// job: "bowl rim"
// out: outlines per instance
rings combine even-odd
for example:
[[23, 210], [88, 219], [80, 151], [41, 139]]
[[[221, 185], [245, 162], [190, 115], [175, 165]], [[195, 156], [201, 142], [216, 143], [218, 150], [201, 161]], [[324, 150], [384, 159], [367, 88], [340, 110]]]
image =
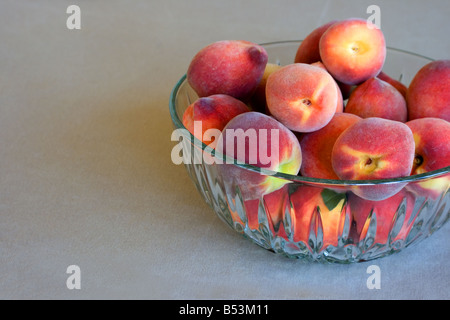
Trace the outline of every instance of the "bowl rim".
[[[202, 151], [213, 157], [220, 155], [222, 159], [229, 158], [233, 165], [239, 166], [244, 169], [266, 174], [273, 177], [300, 183], [316, 184], [336, 186], [356, 186], [405, 183], [414, 182], [437, 177], [450, 173], [450, 166], [420, 174], [386, 179], [362, 180], [339, 180], [316, 178], [297, 175], [287, 174], [257, 167], [253, 165], [238, 162], [234, 159], [219, 154], [215, 155], [215, 150], [198, 139], [192, 134], [187, 129], [183, 124], [176, 111], [176, 98], [180, 88], [187, 80], [186, 72], [177, 82], [171, 91], [169, 102], [169, 109], [173, 124], [178, 129], [183, 129], [188, 136], [186, 136], [194, 145], [202, 148]], [[436, 60], [426, 56], [408, 51], [387, 46], [387, 50], [393, 51], [410, 55], [425, 59], [431, 62]], [[261, 43], [260, 46], [271, 46], [285, 44], [301, 43], [304, 40], [282, 40], [271, 42]]]

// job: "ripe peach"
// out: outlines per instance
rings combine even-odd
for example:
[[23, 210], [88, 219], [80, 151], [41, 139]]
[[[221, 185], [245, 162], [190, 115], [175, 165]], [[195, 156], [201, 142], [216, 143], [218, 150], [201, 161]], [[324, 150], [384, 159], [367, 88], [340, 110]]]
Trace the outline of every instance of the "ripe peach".
[[407, 89], [406, 85], [405, 85], [401, 82], [400, 81], [393, 78], [383, 71], [381, 71], [377, 76], [377, 78], [386, 82], [390, 84], [398, 90], [402, 95], [406, 100], [406, 95]]
[[265, 89], [266, 89], [267, 78], [275, 71], [281, 68], [281, 65], [276, 64], [272, 63], [267, 63], [263, 76], [255, 91], [250, 100], [250, 104], [253, 110], [253, 111], [257, 111], [262, 112], [268, 114]]
[[[405, 190], [401, 190], [400, 192], [384, 200], [378, 201], [372, 201], [361, 198], [351, 193], [348, 196], [348, 204], [352, 217], [355, 228], [356, 237], [358, 242], [365, 240], [372, 242], [367, 244], [371, 246], [378, 244], [384, 244], [397, 241], [405, 241], [412, 227], [414, 221], [411, 220], [415, 202], [413, 195]], [[374, 240], [369, 240], [370, 237]]]
[[[345, 194], [336, 194], [332, 191], [317, 187], [302, 185], [290, 195], [290, 200], [291, 204], [290, 217], [292, 225], [292, 238], [295, 243], [301, 241], [310, 246], [310, 237], [313, 236], [314, 238], [320, 234], [323, 234], [322, 245], [323, 250], [330, 245], [337, 246], [341, 237], [343, 236], [345, 221], [351, 225], [350, 216], [347, 210]], [[326, 203], [324, 195], [327, 191], [336, 195], [337, 200], [332, 203]]]
[[[336, 81], [336, 85], [338, 94], [338, 98], [337, 102], [336, 111], [334, 111], [338, 113], [344, 111], [344, 102], [343, 95], [339, 86], [337, 82]], [[311, 64], [313, 66], [317, 66], [323, 68], [325, 71], [326, 69], [322, 62], [319, 61]]]
[[374, 77], [367, 80], [363, 83], [357, 86], [350, 96], [345, 108], [345, 112], [354, 114], [363, 118], [376, 117], [403, 122], [407, 122], [407, 108], [405, 99], [398, 90], [388, 83], [375, 77]]
[[[218, 167], [233, 195], [238, 186], [241, 190], [242, 196], [244, 200], [258, 199], [264, 195], [279, 189], [289, 181], [274, 177], [271, 172], [278, 172], [295, 175], [299, 172], [302, 160], [301, 147], [294, 133], [274, 118], [258, 112], [251, 111], [235, 116], [223, 129], [216, 146], [216, 154], [229, 156]], [[229, 162], [230, 158], [241, 164], [249, 164], [261, 169], [260, 171], [253, 171], [249, 169], [244, 169]]]
[[[340, 179], [347, 180], [366, 180], [385, 179], [409, 176], [411, 171], [415, 148], [413, 135], [410, 128], [406, 124], [396, 121], [374, 117], [360, 120], [343, 132], [335, 142], [332, 152], [332, 165], [335, 172]], [[356, 186], [351, 190], [364, 199], [373, 200], [380, 200], [388, 198], [402, 189], [405, 184], [401, 183], [384, 184]]]
[[367, 25], [371, 23], [363, 19], [358, 19], [354, 18], [337, 22], [328, 28], [322, 36], [319, 43], [320, 53], [322, 61], [334, 78], [343, 83], [351, 85], [359, 84], [372, 77], [376, 76], [381, 71], [385, 61], [386, 55], [386, 45], [384, 36], [381, 30], [374, 26], [371, 28]]
[[328, 72], [319, 67], [301, 63], [296, 63], [285, 66], [271, 74], [267, 80], [266, 89], [266, 95], [268, 108], [271, 115], [290, 129], [297, 132], [309, 132], [317, 130], [323, 127], [330, 121], [336, 110], [338, 98], [338, 93], [335, 81]]
[[332, 150], [335, 142], [342, 132], [361, 119], [360, 117], [349, 113], [336, 113], [328, 124], [320, 130], [313, 132], [304, 134], [301, 138], [300, 143], [302, 150], [302, 166], [300, 171], [303, 176], [327, 179], [339, 179], [333, 169], [331, 159]]
[[407, 92], [407, 102], [408, 106], [409, 120], [412, 120], [420, 118], [432, 117], [439, 118], [450, 121], [450, 60], [439, 60], [428, 63], [417, 72], [409, 86]]
[[268, 59], [267, 51], [261, 46], [248, 41], [234, 40], [223, 40], [211, 44], [203, 48], [195, 55], [190, 64], [187, 73], [187, 81], [200, 97], [209, 96], [215, 94], [227, 94], [241, 100], [246, 100], [254, 91], [262, 78]]
[[[202, 97], [193, 102], [184, 112], [182, 121], [185, 127], [199, 140], [213, 148], [216, 142], [213, 137], [209, 137], [204, 133], [209, 129], [213, 129], [222, 130], [230, 120], [239, 114], [250, 111], [247, 105], [241, 101], [230, 96], [222, 94], [218, 94], [207, 97]], [[201, 130], [194, 130], [194, 124], [197, 120], [201, 125]]]
[[321, 61], [319, 46], [319, 42], [321, 37], [326, 30], [332, 25], [337, 22], [337, 20], [333, 20], [313, 30], [300, 44], [298, 48], [295, 56], [294, 63], [302, 63], [311, 64], [318, 61]]
[[[412, 131], [415, 143], [415, 154], [414, 163], [412, 168], [411, 175], [420, 174], [450, 166], [450, 123], [440, 118], [419, 118], [405, 123]], [[449, 187], [450, 181], [450, 176], [415, 182], [408, 185], [409, 189], [414, 191], [420, 195], [428, 195], [434, 198], [438, 197], [444, 191]]]

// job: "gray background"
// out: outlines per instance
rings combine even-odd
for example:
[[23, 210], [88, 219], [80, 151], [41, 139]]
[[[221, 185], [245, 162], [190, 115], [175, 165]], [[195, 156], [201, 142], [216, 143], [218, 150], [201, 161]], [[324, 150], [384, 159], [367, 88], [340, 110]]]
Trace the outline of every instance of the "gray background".
[[[1, 0], [0, 9], [0, 299], [353, 299], [449, 299], [449, 224], [427, 240], [388, 258], [354, 265], [328, 265], [310, 264], [273, 255], [246, 240], [223, 224], [199, 196], [183, 167], [174, 165], [170, 159], [172, 125], [168, 110], [169, 93], [178, 79], [184, 74], [193, 55], [202, 47], [214, 41], [226, 39], [243, 39], [259, 43], [303, 38], [316, 27], [331, 20], [368, 16], [365, 9], [373, 3], [381, 7], [381, 25], [388, 45], [439, 59], [449, 59], [450, 4], [448, 0], [294, 1], [231, 1], [117, 0], [99, 1]], [[66, 9], [72, 3], [81, 7], [81, 30], [68, 30]], [[369, 290], [366, 285], [368, 267], [374, 263], [381, 269], [381, 290]], [[68, 290], [66, 268], [74, 264], [81, 268], [81, 290]]]

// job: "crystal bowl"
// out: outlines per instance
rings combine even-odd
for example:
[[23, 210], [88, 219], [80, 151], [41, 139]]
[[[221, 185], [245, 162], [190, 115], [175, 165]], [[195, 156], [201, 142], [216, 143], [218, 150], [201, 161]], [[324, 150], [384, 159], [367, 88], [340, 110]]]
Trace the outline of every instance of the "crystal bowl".
[[[263, 172], [255, 166], [235, 162], [231, 164], [248, 176], [266, 174], [281, 180], [282, 188], [267, 194], [261, 194], [257, 199], [245, 199], [246, 184], [224, 175], [220, 162], [211, 161], [217, 154], [208, 146], [198, 140], [186, 130], [181, 121], [184, 111], [198, 97], [188, 83], [184, 74], [172, 90], [169, 104], [174, 130], [171, 141], [179, 141], [171, 153], [179, 156], [178, 164], [183, 163], [198, 192], [221, 220], [238, 233], [261, 247], [278, 254], [307, 261], [334, 263], [354, 263], [376, 259], [390, 255], [425, 239], [443, 226], [449, 218], [450, 206], [450, 167], [418, 175], [391, 179], [365, 181], [329, 180], [270, 172]], [[417, 71], [433, 59], [394, 48], [387, 48], [387, 55], [383, 71], [408, 86]], [[269, 62], [284, 65], [292, 63], [301, 40], [290, 40], [263, 44], [269, 56]], [[357, 196], [355, 190], [375, 188], [386, 187], [399, 191], [395, 195], [385, 200], [375, 201], [365, 200]]]

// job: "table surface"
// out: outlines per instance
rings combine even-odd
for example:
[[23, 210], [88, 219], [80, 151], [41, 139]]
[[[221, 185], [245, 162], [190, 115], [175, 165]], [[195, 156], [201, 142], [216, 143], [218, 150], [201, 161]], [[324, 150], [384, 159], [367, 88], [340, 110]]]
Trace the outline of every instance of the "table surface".
[[[381, 25], [388, 45], [438, 59], [449, 59], [450, 8], [448, 0], [306, 1], [249, 1], [107, 0], [101, 1], [1, 0], [0, 8], [0, 299], [450, 299], [449, 245], [450, 225], [445, 226], [429, 238], [392, 256], [374, 261], [348, 265], [323, 265], [280, 257], [256, 246], [226, 226], [202, 200], [183, 167], [172, 163], [170, 156], [174, 143], [169, 139], [173, 130], [168, 108], [169, 94], [178, 79], [184, 74], [193, 55], [206, 44], [222, 39], [243, 39], [258, 43], [282, 40], [302, 39], [313, 29], [331, 20], [355, 17], [366, 18], [368, 5], [375, 4], [381, 8]], [[381, 274], [381, 289], [369, 289], [367, 285], [371, 265], [379, 266]], [[66, 8], [75, 3], [80, 7], [80, 29], [68, 29], [66, 22], [74, 17]], [[67, 285], [77, 273], [68, 273], [68, 266], [79, 266], [81, 288], [70, 290]]]

